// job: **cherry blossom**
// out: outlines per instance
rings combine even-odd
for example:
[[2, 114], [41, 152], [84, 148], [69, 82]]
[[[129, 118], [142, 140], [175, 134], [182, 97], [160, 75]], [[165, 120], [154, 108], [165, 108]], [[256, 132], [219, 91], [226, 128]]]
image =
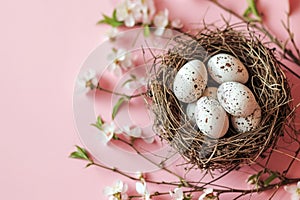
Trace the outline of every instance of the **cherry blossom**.
[[145, 180], [142, 180], [142, 182], [137, 182], [136, 185], [136, 190], [138, 193], [138, 194], [142, 195], [142, 199], [145, 200], [151, 200], [150, 196], [151, 196], [147, 188], [147, 186]]
[[112, 27], [107, 33], [107, 35], [109, 39], [109, 40], [114, 41], [115, 41], [119, 33], [119, 31], [116, 27]]
[[113, 48], [112, 53], [108, 55], [108, 59], [111, 63], [112, 62], [109, 66], [108, 70], [112, 72], [117, 76], [120, 76], [122, 73], [122, 71], [132, 67], [133, 63], [132, 61], [131, 54], [124, 49], [121, 48], [117, 49]]
[[152, 18], [155, 13], [156, 9], [153, 0], [127, 0], [122, 3], [116, 7], [116, 14], [117, 20], [124, 22], [125, 26], [128, 27], [132, 27], [137, 23], [147, 24], [151, 24], [151, 22]]
[[154, 17], [154, 21], [153, 22], [156, 28], [155, 32], [153, 33], [158, 36], [159, 36], [163, 35], [164, 31], [167, 26], [169, 22], [168, 18], [169, 14], [169, 13], [168, 9], [164, 9], [163, 11], [159, 11]]
[[120, 130], [116, 129], [116, 127], [114, 123], [115, 122], [111, 122], [109, 123], [105, 123], [101, 126], [101, 130], [103, 131], [105, 137], [103, 142], [106, 144], [113, 138], [115, 134], [120, 134], [121, 132]]
[[90, 69], [86, 71], [81, 75], [80, 74], [77, 80], [77, 84], [80, 91], [84, 91], [89, 92], [87, 91], [92, 90], [97, 87], [98, 81], [98, 79], [96, 77], [96, 71], [92, 69]]
[[300, 200], [300, 180], [297, 184], [297, 185], [284, 186], [284, 189], [291, 194], [291, 200]]
[[174, 19], [176, 20], [172, 20], [171, 23], [171, 27], [177, 29], [181, 29], [183, 26], [183, 24], [180, 19]]
[[182, 189], [180, 188], [176, 188], [175, 187], [174, 192], [171, 192], [170, 190], [170, 196], [171, 196], [173, 200], [183, 200], [184, 199], [184, 195]]
[[104, 195], [105, 195], [109, 197], [109, 200], [126, 200], [128, 199], [128, 195], [126, 193], [128, 189], [128, 188], [127, 184], [123, 183], [121, 180], [117, 180], [113, 186], [112, 187], [106, 186], [108, 187], [104, 188], [104, 192], [103, 190]]
[[145, 134], [141, 131], [143, 130], [139, 127], [135, 127], [125, 126], [123, 128], [124, 133], [128, 136], [134, 138], [139, 138], [143, 139], [146, 143], [153, 143], [154, 141], [154, 136], [149, 136], [151, 137], [144, 135]]
[[198, 200], [209, 200], [217, 198], [216, 197], [215, 195], [214, 197], [213, 190], [212, 188], [208, 188], [203, 190], [204, 193], [200, 196]]

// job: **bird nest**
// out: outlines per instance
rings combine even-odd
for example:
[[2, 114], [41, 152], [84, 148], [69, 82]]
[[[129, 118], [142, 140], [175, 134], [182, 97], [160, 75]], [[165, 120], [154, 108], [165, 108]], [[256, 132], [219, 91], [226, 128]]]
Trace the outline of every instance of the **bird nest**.
[[[202, 169], [226, 169], [243, 164], [249, 164], [255, 161], [269, 148], [276, 144], [278, 138], [282, 135], [285, 124], [290, 112], [289, 102], [291, 101], [290, 89], [280, 63], [275, 56], [275, 49], [271, 49], [264, 45], [258, 34], [257, 34], [247, 26], [233, 25], [227, 25], [223, 27], [207, 26], [202, 30], [195, 34], [181, 34], [172, 38], [173, 44], [165, 54], [156, 56], [153, 67], [152, 77], [149, 83], [150, 87], [152, 103], [151, 108], [155, 116], [154, 125], [154, 131], [176, 149], [190, 164], [195, 165]], [[174, 95], [172, 90], [174, 78], [179, 69], [189, 61], [196, 59], [200, 60], [206, 64], [208, 59], [218, 53], [228, 53], [239, 59], [246, 67], [249, 73], [249, 80], [245, 84], [253, 93], [262, 111], [261, 121], [259, 127], [252, 131], [243, 133], [239, 133], [230, 126], [225, 136], [218, 139], [213, 139], [206, 136], [194, 125], [190, 122], [185, 112], [186, 104], [179, 101]]]

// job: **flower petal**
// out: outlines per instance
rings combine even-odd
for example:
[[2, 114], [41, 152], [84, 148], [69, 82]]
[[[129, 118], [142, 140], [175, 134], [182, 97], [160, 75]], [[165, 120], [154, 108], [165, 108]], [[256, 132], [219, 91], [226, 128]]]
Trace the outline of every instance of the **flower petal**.
[[213, 192], [213, 188], [207, 188], [202, 191], [206, 194], [214, 193]]
[[136, 138], [140, 138], [142, 134], [142, 131], [140, 127], [136, 127], [130, 130], [130, 134], [131, 136]]
[[141, 194], [142, 195], [143, 195], [145, 191], [145, 187], [144, 186], [141, 182], [137, 182], [136, 185], [136, 189], [137, 193]]
[[153, 22], [156, 27], [165, 28], [168, 24], [169, 23], [168, 18], [168, 9], [163, 10], [165, 11], [161, 11], [157, 13], [154, 17], [154, 21]]
[[295, 185], [290, 185], [288, 186], [284, 186], [284, 188], [287, 192], [291, 193], [295, 193], [297, 189], [297, 186]]
[[90, 69], [84, 73], [84, 77], [86, 80], [87, 81], [91, 80], [91, 79], [95, 78], [96, 74], [96, 71], [92, 69]]
[[183, 27], [183, 24], [180, 19], [174, 19], [176, 20], [172, 20], [171, 25], [173, 28], [179, 29]]
[[124, 21], [128, 16], [128, 11], [127, 7], [125, 3], [122, 4], [118, 6], [117, 5], [116, 12], [116, 17], [118, 21]]
[[113, 189], [112, 187], [108, 187], [108, 186], [104, 188], [103, 193], [104, 195], [109, 196], [114, 194]]
[[162, 36], [164, 34], [165, 28], [156, 28], [156, 30], [154, 32], [155, 35], [158, 36]]
[[124, 22], [126, 27], [133, 27], [135, 24], [135, 20], [133, 14], [129, 14], [126, 18]]
[[155, 141], [155, 137], [153, 136], [149, 136], [151, 137], [143, 137], [143, 139], [146, 143], [150, 144], [154, 142]]

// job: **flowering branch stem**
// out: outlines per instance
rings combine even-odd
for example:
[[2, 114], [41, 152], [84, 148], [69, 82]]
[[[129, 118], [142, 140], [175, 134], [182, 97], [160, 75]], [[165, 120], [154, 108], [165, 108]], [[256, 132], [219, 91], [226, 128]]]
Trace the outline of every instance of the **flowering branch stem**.
[[106, 92], [112, 94], [124, 97], [130, 100], [130, 99], [138, 97], [143, 96], [146, 94], [145, 92], [133, 95], [129, 95], [122, 93], [115, 92], [113, 91], [102, 87], [98, 84], [96, 88], [97, 90]]
[[269, 31], [264, 24], [262, 20], [258, 21], [254, 21], [254, 23], [251, 22], [234, 11], [228, 8], [223, 5], [217, 0], [208, 0], [216, 5], [220, 8], [239, 19], [240, 20], [248, 24], [252, 27], [264, 33], [271, 41], [272, 42], [282, 50], [282, 54], [285, 59], [289, 61], [293, 62], [300, 67], [300, 55], [299, 50], [294, 40], [293, 35], [290, 29], [289, 24], [289, 20], [286, 26], [285, 24], [284, 27], [287, 32], [289, 36], [289, 39], [297, 54], [295, 55], [292, 49], [287, 48], [286, 42], [282, 42]]
[[163, 166], [163, 162], [162, 164], [159, 164], [153, 161], [142, 154], [133, 144], [122, 139], [120, 139], [118, 140], [128, 145], [139, 155], [151, 163], [155, 165], [161, 169], [167, 172], [172, 175], [173, 175], [179, 179], [181, 183], [184, 187], [191, 187], [193, 186], [184, 179], [184, 178], [177, 174], [167, 168]]

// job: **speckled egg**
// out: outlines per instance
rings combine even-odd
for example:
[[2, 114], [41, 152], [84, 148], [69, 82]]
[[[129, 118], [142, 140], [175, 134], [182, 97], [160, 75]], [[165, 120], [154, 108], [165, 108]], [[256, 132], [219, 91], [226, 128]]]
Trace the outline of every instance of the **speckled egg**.
[[195, 101], [200, 98], [207, 85], [207, 71], [205, 67], [204, 63], [198, 60], [192, 60], [185, 64], [177, 73], [174, 79], [173, 88], [174, 94], [177, 98], [179, 100], [186, 103], [190, 103]]
[[243, 133], [255, 130], [259, 125], [261, 120], [261, 109], [259, 105], [257, 105], [254, 111], [251, 115], [244, 117], [239, 117], [231, 116], [231, 121], [232, 125], [237, 132]]
[[197, 103], [195, 102], [191, 103], [189, 103], [186, 108], [186, 113], [189, 120], [192, 124], [195, 124], [196, 122], [195, 114], [196, 108]]
[[217, 99], [217, 89], [219, 88], [215, 87], [207, 87], [204, 91], [202, 95], [203, 96], [207, 96]]
[[230, 114], [234, 116], [245, 117], [251, 115], [254, 111], [257, 105], [257, 103], [255, 97], [251, 91], [248, 87], [240, 83], [236, 82], [225, 82], [220, 85], [217, 91], [217, 96], [220, 103], [225, 110]]
[[228, 130], [229, 126], [229, 121], [228, 116], [226, 112], [217, 100], [211, 97], [210, 97], [204, 96], [206, 97], [201, 97], [197, 102], [196, 112], [195, 115], [196, 119], [196, 123], [200, 131], [207, 136], [213, 138], [219, 138], [224, 136]]
[[240, 82], [241, 83], [245, 83], [248, 81], [249, 75], [247, 70], [243, 63], [238, 59], [231, 55], [223, 53], [222, 53], [214, 55], [210, 58], [207, 64], [208, 71], [210, 75], [216, 82], [221, 84], [222, 83], [230, 81]]

